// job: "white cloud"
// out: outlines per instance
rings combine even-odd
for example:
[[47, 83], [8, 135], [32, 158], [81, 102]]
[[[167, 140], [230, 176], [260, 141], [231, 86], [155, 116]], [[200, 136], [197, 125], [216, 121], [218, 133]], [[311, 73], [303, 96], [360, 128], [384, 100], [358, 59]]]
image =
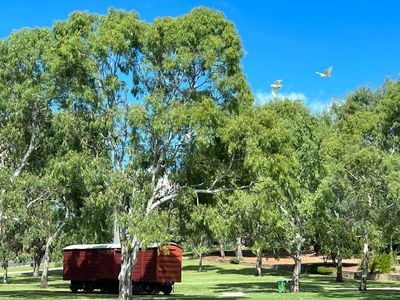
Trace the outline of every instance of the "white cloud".
[[323, 111], [327, 109], [330, 105], [329, 101], [322, 101], [314, 99], [310, 99], [304, 94], [300, 92], [281, 93], [277, 93], [276, 98], [269, 92], [255, 92], [255, 104], [261, 105], [265, 104], [275, 99], [282, 99], [297, 100], [302, 101], [309, 108], [312, 113], [318, 113]]
[[310, 101], [305, 101], [305, 103], [309, 108], [312, 113], [318, 113], [322, 112], [326, 110], [330, 107], [331, 103], [327, 103], [323, 101], [313, 100], [308, 100]]
[[[292, 92], [290, 93], [277, 93], [276, 99], [277, 98], [282, 99], [297, 100], [304, 101], [308, 98], [302, 93]], [[256, 93], [255, 94], [255, 101], [256, 103], [261, 105], [269, 102], [275, 99], [275, 97], [269, 92], [258, 92]]]

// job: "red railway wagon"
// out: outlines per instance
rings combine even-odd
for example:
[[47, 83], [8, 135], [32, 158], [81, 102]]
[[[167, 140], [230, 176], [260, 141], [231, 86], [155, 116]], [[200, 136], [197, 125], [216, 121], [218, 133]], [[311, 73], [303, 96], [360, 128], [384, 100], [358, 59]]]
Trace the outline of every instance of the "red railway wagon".
[[[76, 292], [81, 289], [87, 292], [91, 292], [95, 289], [99, 289], [104, 292], [118, 292], [118, 276], [121, 266], [121, 250], [119, 244], [87, 244], [85, 245], [72, 245], [63, 249], [64, 253], [63, 266], [63, 279], [71, 281], [70, 288], [72, 292]], [[147, 293], [154, 294], [161, 291], [168, 296], [171, 292], [175, 282], [181, 282], [182, 256], [182, 248], [176, 244], [171, 243], [162, 247], [156, 246], [139, 250], [137, 261], [132, 271], [132, 284], [134, 293]]]

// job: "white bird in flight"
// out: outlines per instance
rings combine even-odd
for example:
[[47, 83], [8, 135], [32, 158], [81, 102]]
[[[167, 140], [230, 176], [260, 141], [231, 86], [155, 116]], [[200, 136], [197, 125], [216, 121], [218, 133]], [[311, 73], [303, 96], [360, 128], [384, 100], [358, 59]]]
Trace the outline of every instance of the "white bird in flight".
[[277, 90], [278, 90], [284, 86], [281, 83], [282, 80], [277, 80], [272, 84], [270, 85], [272, 89], [271, 92], [274, 97], [276, 97], [276, 94]]
[[316, 72], [316, 74], [317, 74], [322, 78], [326, 78], [331, 77], [331, 74], [333, 67], [331, 66], [327, 68], [323, 73], [319, 72]]

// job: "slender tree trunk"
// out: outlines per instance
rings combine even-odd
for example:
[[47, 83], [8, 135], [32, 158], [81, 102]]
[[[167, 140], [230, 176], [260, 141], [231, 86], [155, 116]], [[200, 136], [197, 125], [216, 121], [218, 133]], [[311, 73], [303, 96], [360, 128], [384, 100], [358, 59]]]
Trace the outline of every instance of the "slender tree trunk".
[[337, 248], [337, 252], [336, 261], [337, 261], [336, 268], [336, 282], [343, 282], [343, 278], [342, 261], [342, 257], [340, 249], [340, 247]]
[[35, 277], [39, 277], [40, 275], [40, 265], [42, 260], [44, 256], [44, 253], [42, 249], [36, 252], [33, 257], [33, 276]]
[[236, 246], [235, 244], [236, 257], [239, 259], [241, 259], [243, 256], [242, 252], [242, 248], [241, 237], [237, 237], [239, 238], [236, 238]]
[[203, 254], [201, 253], [200, 252], [199, 259], [198, 272], [202, 272], [203, 270]]
[[115, 210], [114, 214], [113, 227], [113, 243], [115, 244], [119, 244], [120, 242], [120, 231], [117, 220], [117, 213]]
[[7, 284], [8, 282], [8, 263], [7, 261], [3, 261], [2, 268], [3, 266], [3, 284]]
[[43, 288], [48, 288], [48, 277], [49, 265], [50, 255], [51, 237], [46, 244], [46, 245], [44, 257], [44, 263], [41, 280], [41, 284], [40, 287]]
[[203, 252], [202, 248], [204, 240], [203, 239], [203, 235], [201, 235], [200, 240], [199, 247], [200, 251], [199, 255], [199, 259], [198, 272], [202, 272], [203, 270]]
[[257, 249], [256, 258], [256, 266], [255, 275], [258, 276], [262, 276], [262, 253], [261, 249]]
[[295, 253], [294, 257], [295, 265], [292, 278], [293, 282], [292, 289], [293, 292], [299, 292], [300, 290], [300, 283], [301, 263], [301, 246], [302, 246], [301, 242], [297, 242], [296, 250]]
[[368, 236], [369, 235], [365, 234], [364, 241], [363, 257], [362, 264], [362, 272], [359, 289], [361, 291], [366, 291], [367, 289], [367, 282], [368, 270], [369, 250]]
[[225, 250], [224, 243], [220, 241], [219, 243], [220, 249], [220, 256], [221, 258], [225, 258]]
[[49, 237], [46, 243], [44, 255], [44, 264], [42, 274], [40, 287], [43, 288], [48, 288], [48, 278], [49, 264], [51, 247], [53, 246], [53, 242], [57, 239], [62, 231], [63, 228], [66, 224], [69, 218], [69, 211], [67, 207], [66, 206], [66, 210], [64, 220], [60, 223], [58, 227], [53, 234], [53, 235], [49, 236]]
[[120, 228], [121, 252], [121, 269], [118, 277], [119, 281], [119, 300], [128, 300], [132, 299], [132, 270], [137, 261], [137, 257], [140, 246], [139, 240], [135, 236], [130, 242], [129, 236], [125, 229]]
[[393, 234], [390, 235], [389, 248], [390, 253], [393, 257]]

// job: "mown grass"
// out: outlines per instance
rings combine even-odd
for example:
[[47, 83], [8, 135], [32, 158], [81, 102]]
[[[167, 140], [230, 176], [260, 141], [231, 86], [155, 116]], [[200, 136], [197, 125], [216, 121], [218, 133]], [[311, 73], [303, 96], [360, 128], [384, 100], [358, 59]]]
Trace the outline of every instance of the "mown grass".
[[[9, 267], [8, 270], [9, 273], [20, 272], [33, 272], [33, 270], [31, 266], [29, 265], [17, 265], [15, 266]], [[60, 267], [61, 264], [59, 263], [55, 263], [53, 262], [49, 264], [50, 268], [53, 268]]]
[[[384, 299], [400, 299], [400, 290], [388, 290], [394, 287], [400, 288], [400, 282], [368, 281], [368, 287], [373, 288], [365, 292], [358, 292], [358, 282], [353, 280], [347, 280], [343, 283], [336, 283], [334, 276], [314, 275], [302, 275], [301, 282], [301, 293], [295, 294], [290, 293], [282, 294], [277, 293], [277, 280], [290, 278], [291, 274], [288, 272], [264, 269], [264, 276], [255, 278], [253, 268], [248, 265], [237, 265], [222, 263], [207, 262], [204, 272], [197, 272], [197, 260], [184, 260], [182, 283], [177, 283], [171, 296], [158, 295], [154, 296], [137, 296], [136, 299], [217, 299], [221, 298], [232, 299], [300, 299], [308, 300], [315, 299]], [[89, 294], [81, 293], [74, 294], [69, 291], [69, 282], [62, 281], [62, 270], [50, 271], [50, 288], [44, 290], [39, 288], [40, 279], [34, 278], [29, 274], [10, 274], [10, 283], [6, 285], [0, 285], [0, 299], [116, 299], [116, 295], [111, 295], [96, 293]], [[238, 296], [227, 296], [227, 293], [238, 292]]]

